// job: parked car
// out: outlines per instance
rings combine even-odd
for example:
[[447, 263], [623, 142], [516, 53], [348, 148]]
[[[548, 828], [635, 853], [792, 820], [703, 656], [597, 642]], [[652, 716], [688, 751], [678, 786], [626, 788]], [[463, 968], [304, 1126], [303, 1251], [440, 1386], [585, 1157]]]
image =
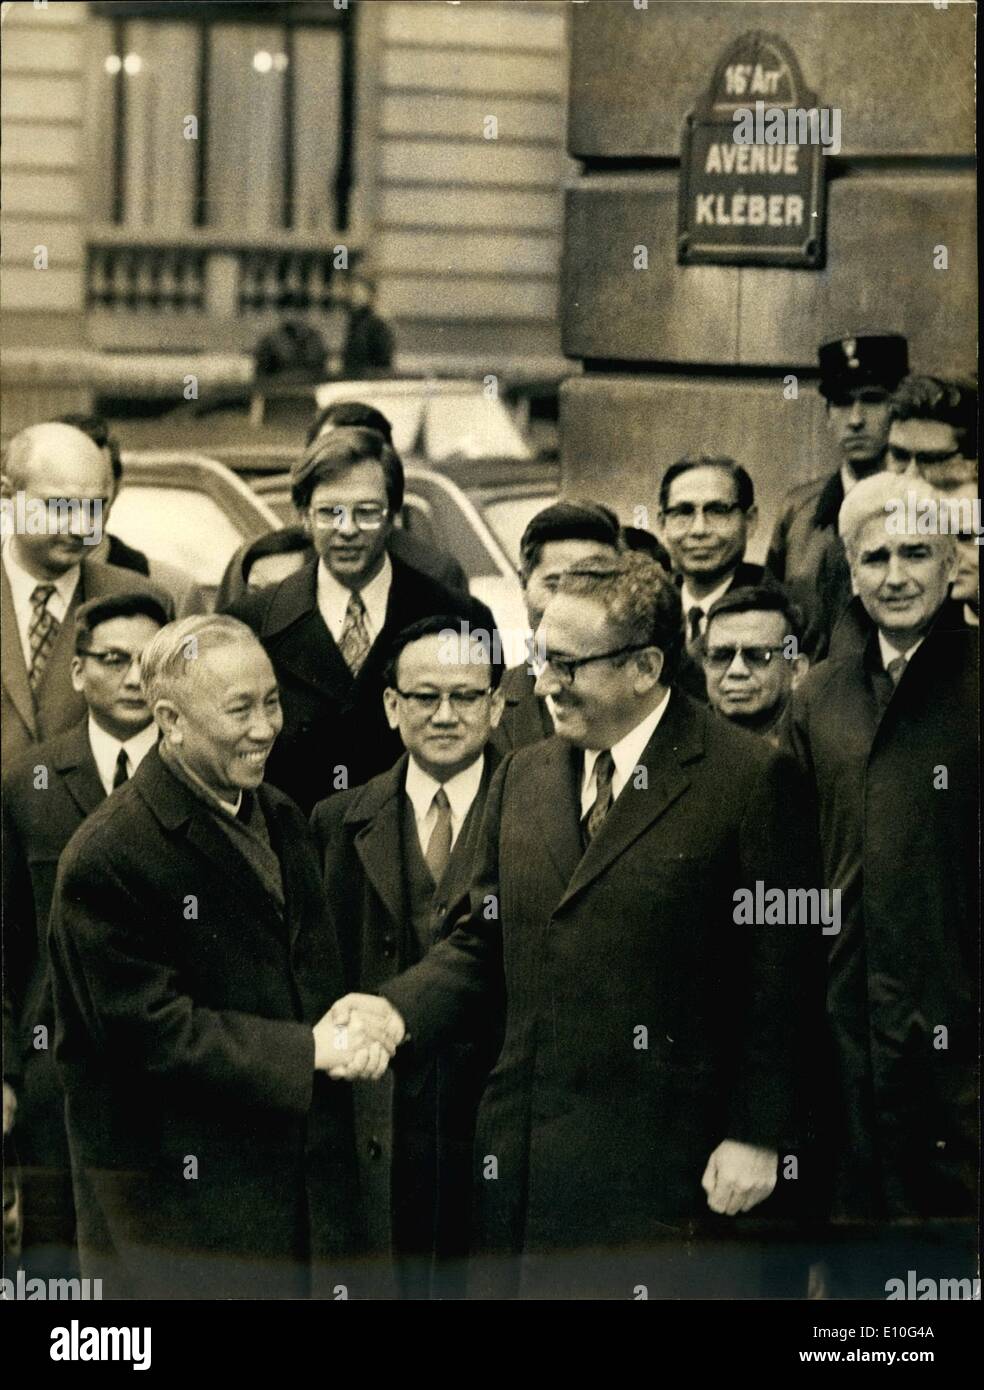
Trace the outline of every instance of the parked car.
[[168, 450], [128, 451], [123, 454], [123, 486], [113, 506], [109, 528], [127, 542], [154, 558], [177, 564], [195, 577], [211, 606], [226, 565], [239, 547], [282, 524], [275, 510], [223, 464], [202, 454]]
[[[526, 628], [525, 608], [518, 578], [520, 540], [526, 525], [534, 514], [557, 499], [559, 491], [559, 470], [556, 465], [534, 461], [518, 465], [485, 462], [478, 468], [460, 462], [453, 467], [454, 477], [431, 469], [407, 466], [403, 525], [426, 545], [438, 544], [451, 551], [466, 572], [471, 592], [491, 608], [505, 643], [507, 663], [514, 664], [523, 659]], [[290, 495], [289, 476], [285, 473], [253, 479], [254, 492], [276, 513], [282, 526], [297, 521]]]
[[[251, 488], [222, 463], [194, 451], [129, 451], [124, 454], [124, 484], [112, 513], [111, 528], [125, 540], [153, 557], [179, 564], [197, 579], [212, 604], [222, 576], [233, 555], [244, 545], [271, 530], [296, 522], [287, 473], [253, 477]], [[555, 499], [560, 488], [557, 465], [535, 461], [519, 464], [483, 462], [480, 467], [459, 461], [454, 467], [455, 478], [428, 468], [407, 467], [403, 524], [426, 544], [440, 544], [456, 557], [468, 576], [470, 590], [491, 607], [506, 644], [506, 659], [511, 664], [523, 659], [526, 622], [518, 572], [520, 536], [532, 515]]]
[[321, 409], [336, 400], [358, 400], [377, 407], [392, 421], [395, 446], [406, 464], [443, 469], [451, 463], [491, 460], [526, 463], [536, 455], [519, 424], [497, 393], [489, 396], [482, 381], [402, 379], [355, 382], [350, 381], [280, 388], [258, 396], [242, 388], [202, 397], [154, 419], [119, 419], [112, 426], [127, 449], [193, 449], [225, 463], [240, 475], [277, 473], [290, 467], [302, 453], [307, 431]]

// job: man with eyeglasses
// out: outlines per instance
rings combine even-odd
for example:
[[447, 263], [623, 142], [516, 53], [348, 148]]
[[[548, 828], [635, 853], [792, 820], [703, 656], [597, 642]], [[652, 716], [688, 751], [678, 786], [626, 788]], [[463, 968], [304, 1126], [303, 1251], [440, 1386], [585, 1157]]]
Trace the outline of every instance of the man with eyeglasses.
[[495, 629], [491, 611], [478, 600], [450, 590], [390, 553], [390, 538], [403, 501], [404, 475], [401, 460], [379, 432], [359, 427], [341, 427], [315, 439], [291, 473], [292, 497], [315, 549], [311, 561], [276, 585], [241, 596], [227, 610], [255, 630], [273, 662], [281, 692], [285, 725], [268, 764], [268, 778], [308, 812], [323, 797], [361, 783], [392, 765], [402, 748], [397, 734], [386, 723], [382, 704], [383, 672], [391, 639], [411, 622], [436, 613], [455, 615], [492, 643]]
[[727, 720], [778, 745], [777, 728], [792, 692], [807, 671], [809, 663], [799, 646], [802, 636], [799, 615], [779, 588], [768, 586], [732, 589], [714, 604], [709, 614], [701, 651], [709, 704]]
[[820, 1127], [832, 1179], [828, 1289], [833, 1297], [884, 1298], [887, 1280], [912, 1267], [928, 1278], [973, 1276], [978, 1169], [979, 793], [978, 635], [948, 593], [957, 573], [956, 544], [945, 498], [923, 483], [883, 472], [857, 483], [842, 504], [839, 521], [856, 595], [838, 627], [830, 654], [792, 694], [783, 735], [808, 778], [820, 832], [825, 884], [841, 894], [841, 931], [829, 939], [826, 995], [832, 1058]]
[[[547, 603], [555, 592], [561, 576], [567, 568], [593, 566], [607, 570], [623, 548], [617, 516], [599, 503], [563, 499], [539, 511], [526, 526], [520, 542], [520, 577], [530, 632], [535, 635]], [[536, 677], [532, 662], [528, 659], [506, 671], [503, 680], [504, 712], [494, 739], [504, 752], [550, 736], [555, 730], [548, 705], [535, 692]]]
[[946, 493], [977, 480], [977, 391], [970, 383], [925, 376], [909, 376], [900, 385], [891, 400], [891, 420], [888, 437], [888, 466], [890, 471], [920, 477], [934, 489]]
[[[47, 924], [59, 859], [69, 840], [89, 814], [132, 775], [156, 742], [156, 728], [140, 687], [140, 654], [169, 618], [163, 601], [143, 592], [124, 593], [85, 602], [76, 610], [72, 683], [85, 702], [87, 717], [72, 729], [24, 753], [8, 770], [3, 780], [3, 882], [5, 990], [15, 1016], [16, 1050], [5, 1058], [5, 1086], [12, 1083], [17, 1097], [15, 1140], [23, 1171], [24, 1217], [24, 1267], [35, 1277], [71, 1277], [74, 1270], [75, 1218], [61, 1088], [53, 1065], [54, 1025], [50, 993]], [[37, 1047], [39, 1026], [44, 1030], [43, 1046]]]
[[692, 1243], [701, 1236], [732, 1234], [731, 1218], [764, 1202], [777, 1184], [777, 1157], [792, 1137], [802, 1041], [797, 1028], [809, 1025], [803, 928], [736, 925], [733, 893], [758, 879], [775, 886], [813, 881], [794, 766], [763, 743], [729, 726], [673, 688], [682, 623], [678, 591], [659, 564], [633, 551], [604, 573], [568, 570], [545, 609], [539, 633], [545, 655], [536, 690], [552, 704], [557, 736], [508, 754], [493, 780], [481, 825], [469, 895], [454, 917], [454, 927], [418, 964], [380, 987], [421, 1055], [452, 1040], [505, 991], [504, 1043], [479, 1107], [473, 1173], [477, 1210], [470, 1296], [630, 1298], [641, 1283], [652, 1297], [696, 1297], [750, 1290], [740, 1256]]
[[[74, 618], [77, 608], [88, 599], [137, 590], [157, 594], [173, 613], [171, 599], [132, 572], [91, 559], [108, 511], [113, 488], [109, 458], [80, 428], [49, 421], [26, 428], [12, 438], [5, 454], [0, 488], [4, 501], [4, 534], [0, 575], [0, 660], [2, 755], [4, 765], [30, 746], [74, 727], [87, 713], [83, 696], [71, 680]], [[27, 524], [18, 530], [18, 498]], [[54, 508], [63, 503], [62, 516]], [[35, 518], [46, 518], [42, 527]]]
[[[395, 638], [386, 668], [383, 698], [389, 725], [398, 732], [405, 751], [394, 766], [359, 788], [330, 797], [315, 808], [312, 824], [321, 855], [328, 906], [345, 960], [350, 988], [365, 995], [422, 958], [447, 932], [447, 911], [467, 891], [474, 848], [491, 778], [500, 758], [489, 739], [502, 714], [501, 663], [480, 647], [461, 642], [455, 615], [436, 615], [413, 624]], [[389, 1255], [395, 1256], [395, 1291], [404, 1298], [443, 1298], [461, 1296], [470, 1215], [471, 1151], [478, 1100], [499, 1044], [499, 1010], [486, 1003], [472, 1013], [472, 1043], [455, 1046], [436, 1057], [417, 1057], [409, 1044], [396, 1058], [391, 1080], [355, 1087], [358, 1151], [369, 1212], [370, 1234], [383, 1277], [390, 1275]], [[390, 1292], [381, 1280], [380, 1297]]]
[[837, 472], [792, 488], [774, 529], [766, 562], [767, 571], [783, 585], [806, 619], [805, 647], [815, 661], [826, 655], [833, 625], [852, 597], [837, 526], [839, 507], [857, 481], [885, 468], [891, 395], [908, 371], [908, 340], [900, 334], [853, 334], [825, 342], [818, 348], [819, 390], [826, 403], [826, 423], [840, 458]]

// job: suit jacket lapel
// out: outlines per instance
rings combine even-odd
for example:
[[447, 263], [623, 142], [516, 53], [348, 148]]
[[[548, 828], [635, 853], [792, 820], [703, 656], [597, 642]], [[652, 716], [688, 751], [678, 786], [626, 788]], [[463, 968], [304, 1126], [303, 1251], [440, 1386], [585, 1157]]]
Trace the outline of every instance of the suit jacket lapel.
[[703, 722], [709, 716], [675, 691], [662, 719], [644, 751], [639, 763], [646, 771], [646, 786], [636, 788], [631, 781], [623, 789], [574, 870], [557, 911], [594, 880], [670, 806], [691, 784], [684, 765], [703, 753]]
[[550, 830], [540, 840], [558, 876], [561, 891], [566, 889], [583, 854], [580, 824], [580, 790], [582, 759], [580, 751], [555, 735], [541, 744], [535, 752], [538, 761], [535, 785], [535, 802], [528, 807], [529, 825], [537, 825], [544, 806], [551, 808]]
[[485, 750], [483, 772], [479, 787], [454, 846], [444, 873], [436, 889], [436, 897], [450, 907], [466, 893], [470, 885], [472, 862], [489, 786], [494, 772], [501, 759], [497, 750], [490, 743]]
[[281, 584], [273, 598], [261, 636], [277, 636], [276, 653], [277, 661], [288, 667], [293, 674], [323, 693], [337, 699], [350, 692], [353, 684], [350, 672], [318, 609], [316, 596], [317, 562], [316, 558]]
[[54, 761], [55, 770], [61, 775], [63, 783], [84, 816], [89, 815], [105, 799], [106, 794], [98, 772], [88, 739], [87, 724], [83, 723], [69, 733], [63, 740], [63, 749]]
[[355, 848], [369, 881], [395, 923], [401, 924], [406, 917], [402, 868], [401, 833], [402, 791], [408, 757], [404, 754], [392, 768], [364, 788], [363, 793], [346, 814], [345, 821], [364, 821], [354, 837]]
[[29, 684], [10, 586], [5, 567], [0, 563], [0, 665], [4, 687], [15, 709], [33, 738], [38, 737], [33, 697]]

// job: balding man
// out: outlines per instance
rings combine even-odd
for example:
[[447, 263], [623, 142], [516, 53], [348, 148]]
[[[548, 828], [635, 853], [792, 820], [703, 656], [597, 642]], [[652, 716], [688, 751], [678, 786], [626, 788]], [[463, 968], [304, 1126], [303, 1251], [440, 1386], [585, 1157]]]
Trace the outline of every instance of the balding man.
[[829, 938], [827, 1010], [834, 1062], [831, 1107], [819, 1131], [831, 1143], [834, 1221], [868, 1226], [865, 1239], [832, 1255], [830, 1293], [845, 1297], [886, 1297], [887, 1281], [912, 1267], [928, 1277], [971, 1275], [977, 1194], [978, 652], [977, 634], [947, 594], [958, 568], [948, 506], [921, 481], [880, 473], [857, 483], [841, 505], [839, 521], [856, 597], [835, 631], [829, 658], [808, 674], [791, 698], [787, 731], [790, 745], [807, 774], [815, 793], [826, 886], [841, 892], [841, 931]]
[[51, 967], [57, 1024], [56, 1059], [64, 1086], [83, 1276], [104, 1278], [104, 1297], [303, 1297], [348, 1281], [339, 1263], [361, 1239], [350, 1088], [337, 1084], [347, 1057], [359, 1054], [371, 1073], [388, 1059], [379, 1042], [348, 1052], [365, 1035], [335, 1028], [326, 1011], [344, 987], [338, 948], [325, 914], [317, 856], [305, 821], [292, 801], [260, 782], [282, 719], [276, 680], [267, 655], [248, 629], [229, 617], [200, 616], [169, 625], [144, 649], [141, 684], [162, 736], [128, 782], [96, 810], [65, 850], [54, 895], [50, 931]]
[[3, 546], [0, 567], [0, 679], [2, 683], [2, 757], [4, 764], [31, 745], [66, 731], [85, 717], [85, 702], [71, 682], [75, 609], [86, 600], [140, 588], [158, 592], [131, 573], [90, 559], [95, 544], [101, 539], [104, 512], [112, 492], [111, 468], [106, 454], [78, 428], [59, 423], [43, 423], [24, 429], [10, 441], [0, 484], [3, 501]]

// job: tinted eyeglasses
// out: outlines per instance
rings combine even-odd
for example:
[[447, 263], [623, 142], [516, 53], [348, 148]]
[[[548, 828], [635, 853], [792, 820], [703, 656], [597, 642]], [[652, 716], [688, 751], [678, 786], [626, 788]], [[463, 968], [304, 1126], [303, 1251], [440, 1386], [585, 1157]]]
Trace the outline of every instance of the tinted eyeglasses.
[[775, 658], [783, 653], [784, 647], [777, 646], [752, 645], [748, 646], [726, 645], [716, 645], [706, 648], [704, 655], [704, 663], [715, 670], [727, 670], [739, 654], [749, 669], [760, 670], [767, 668]]
[[567, 686], [572, 686], [579, 669], [590, 664], [614, 659], [633, 652], [649, 649], [653, 643], [628, 645], [612, 651], [580, 657], [561, 657], [551, 653], [544, 653], [542, 659], [534, 664], [537, 674], [548, 668]]
[[447, 698], [454, 713], [459, 716], [473, 711], [492, 693], [490, 688], [479, 690], [472, 689], [447, 692], [427, 691], [405, 691], [393, 687], [400, 698], [406, 701], [410, 708], [419, 713], [430, 716], [437, 713], [443, 701]]

